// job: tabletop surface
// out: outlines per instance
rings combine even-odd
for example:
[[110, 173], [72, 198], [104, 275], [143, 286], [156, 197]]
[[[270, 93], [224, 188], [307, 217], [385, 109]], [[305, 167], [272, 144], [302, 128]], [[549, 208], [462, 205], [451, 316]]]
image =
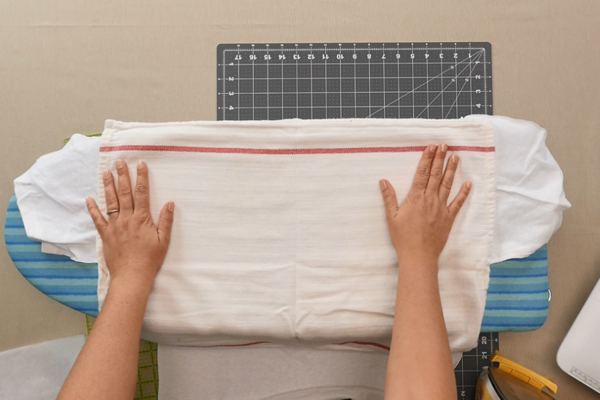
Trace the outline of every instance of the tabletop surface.
[[[60, 148], [63, 139], [74, 133], [100, 133], [105, 118], [134, 121], [216, 120], [215, 49], [219, 43], [402, 42], [428, 42], [483, 41], [492, 43], [494, 62], [494, 114], [535, 121], [548, 130], [547, 144], [564, 171], [566, 193], [573, 206], [565, 215], [562, 227], [549, 244], [550, 285], [553, 295], [548, 321], [540, 330], [530, 333], [501, 333], [502, 352], [508, 357], [558, 382], [558, 398], [598, 399], [599, 395], [563, 373], [555, 362], [558, 347], [600, 275], [600, 213], [596, 208], [600, 194], [598, 143], [600, 87], [600, 45], [599, 2], [592, 0], [529, 2], [510, 0], [499, 2], [467, 0], [459, 3], [448, 0], [403, 1], [309, 0], [301, 2], [277, 2], [272, 0], [199, 2], [181, 0], [173, 3], [133, 0], [125, 2], [110, 0], [98, 3], [65, 0], [12, 2], [1, 0], [3, 11], [0, 15], [0, 85], [3, 95], [0, 109], [2, 173], [0, 177], [0, 209], [5, 209], [13, 191], [12, 180], [31, 166], [37, 157]], [[3, 248], [0, 255], [0, 321], [0, 350], [86, 332], [83, 316], [42, 295], [19, 274]]]

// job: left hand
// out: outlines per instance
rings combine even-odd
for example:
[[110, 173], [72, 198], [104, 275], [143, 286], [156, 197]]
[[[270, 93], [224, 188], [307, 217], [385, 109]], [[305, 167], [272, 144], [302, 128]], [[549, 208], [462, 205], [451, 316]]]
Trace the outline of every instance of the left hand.
[[86, 200], [88, 209], [102, 240], [105, 260], [111, 276], [111, 282], [120, 281], [126, 281], [131, 284], [141, 283], [151, 287], [157, 274], [163, 263], [169, 245], [174, 213], [174, 202], [169, 202], [163, 207], [159, 218], [158, 227], [153, 223], [150, 211], [148, 168], [144, 162], [138, 163], [135, 196], [133, 196], [129, 172], [127, 165], [123, 160], [117, 160], [118, 192], [115, 186], [113, 176], [110, 171], [104, 171], [103, 178], [106, 201], [108, 211], [119, 210], [108, 214], [108, 222], [103, 216], [94, 200], [90, 198]]

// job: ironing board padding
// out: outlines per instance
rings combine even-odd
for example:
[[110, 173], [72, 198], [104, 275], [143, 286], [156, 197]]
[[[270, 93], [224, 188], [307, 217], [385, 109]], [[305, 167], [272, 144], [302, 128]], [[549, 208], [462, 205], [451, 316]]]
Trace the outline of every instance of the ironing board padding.
[[[5, 239], [8, 252], [16, 267], [29, 282], [44, 294], [67, 306], [91, 316], [98, 316], [97, 284], [98, 276], [97, 264], [78, 263], [64, 256], [41, 253], [41, 243], [32, 241], [27, 238], [15, 196], [9, 201], [5, 229]], [[509, 260], [491, 265], [490, 279], [485, 310], [481, 328], [481, 332], [522, 331], [531, 331], [540, 328], [548, 317], [548, 274], [547, 245], [526, 258]]]
[[9, 201], [5, 227], [5, 241], [8, 253], [17, 268], [30, 283], [43, 293], [57, 301], [67, 306], [91, 316], [97, 316], [98, 312], [97, 286], [98, 274], [97, 264], [89, 264], [76, 262], [65, 256], [41, 253], [41, 243], [30, 240], [26, 236], [21, 216], [17, 205], [15, 195]]

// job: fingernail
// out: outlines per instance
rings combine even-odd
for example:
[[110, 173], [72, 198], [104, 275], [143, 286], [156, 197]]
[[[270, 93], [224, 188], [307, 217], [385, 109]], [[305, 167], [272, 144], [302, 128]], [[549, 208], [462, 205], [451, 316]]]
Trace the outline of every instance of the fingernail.
[[449, 147], [445, 144], [443, 144], [442, 147], [442, 152], [446, 152], [448, 148]]
[[433, 145], [431, 146], [430, 147], [430, 152], [434, 153], [436, 151], [436, 147], [438, 146]]
[[140, 170], [143, 166], [143, 161], [140, 160], [138, 163], [138, 168], [140, 168]]
[[106, 179], [110, 177], [111, 173], [110, 171], [106, 170], [103, 173], [103, 178]]
[[380, 180], [379, 183], [381, 191], [382, 190], [384, 190], [387, 186], [385, 181], [384, 180]]
[[91, 199], [90, 197], [86, 197], [86, 205], [88, 205], [88, 207], [91, 203]]
[[469, 190], [470, 188], [471, 190], [472, 184], [471, 182], [467, 182], [466, 185], [466, 186]]
[[175, 206], [174, 202], [169, 202], [169, 203], [168, 207], [169, 211], [173, 212], [175, 207]]
[[117, 168], [123, 168], [124, 166], [124, 161], [122, 159], [118, 159], [117, 162]]
[[451, 159], [453, 163], [457, 163], [458, 159], [459, 158], [455, 155], [453, 155], [452, 154]]

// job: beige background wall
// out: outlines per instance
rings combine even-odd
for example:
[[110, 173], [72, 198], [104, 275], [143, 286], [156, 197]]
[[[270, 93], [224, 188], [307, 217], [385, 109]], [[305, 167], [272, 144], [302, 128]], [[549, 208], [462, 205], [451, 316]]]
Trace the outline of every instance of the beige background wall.
[[[548, 322], [537, 332], [501, 335], [501, 348], [507, 356], [557, 380], [561, 399], [591, 399], [600, 397], [559, 370], [555, 361], [557, 349], [596, 281], [600, 278], [600, 95], [600, 2], [593, 0], [511, 0], [375, 1], [337, 0], [271, 1], [113, 0], [99, 2], [88, 0], [0, 0], [0, 166], [0, 210], [4, 210], [12, 193], [12, 180], [24, 171], [41, 155], [61, 148], [62, 139], [74, 133], [99, 133], [106, 118], [146, 121], [216, 119], [215, 58], [217, 44], [245, 42], [323, 42], [490, 41], [493, 48], [493, 80], [495, 113], [534, 121], [548, 129], [548, 145], [565, 172], [565, 189], [573, 207], [565, 216], [563, 226], [549, 244], [550, 282], [553, 295]], [[2, 246], [0, 252], [0, 350], [84, 332], [84, 317], [43, 296], [19, 275]], [[5, 213], [0, 211], [3, 226]]]

